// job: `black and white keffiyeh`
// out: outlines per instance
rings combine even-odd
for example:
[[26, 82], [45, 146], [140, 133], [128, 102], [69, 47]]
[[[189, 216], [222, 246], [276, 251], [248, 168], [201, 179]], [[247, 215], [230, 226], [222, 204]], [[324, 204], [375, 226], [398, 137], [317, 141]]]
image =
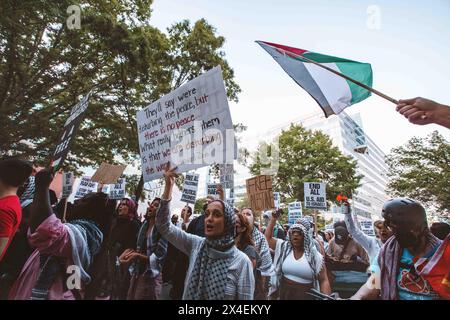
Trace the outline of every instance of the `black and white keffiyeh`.
[[[322, 269], [324, 264], [324, 259], [322, 255], [318, 250], [315, 244], [315, 242], [312, 236], [312, 231], [310, 222], [306, 219], [302, 218], [297, 220], [295, 224], [290, 227], [289, 232], [289, 236], [295, 230], [302, 230], [304, 237], [304, 254], [312, 270], [313, 270], [314, 276], [317, 280], [318, 275]], [[292, 246], [290, 240], [286, 240], [281, 244], [280, 253], [276, 258], [274, 262], [275, 266], [274, 275], [275, 279], [271, 283], [271, 289], [269, 295], [276, 291], [279, 287], [282, 276], [282, 265], [287, 256], [292, 252]]]
[[20, 202], [22, 207], [25, 207], [24, 203], [28, 200], [33, 200], [35, 191], [35, 178], [34, 176], [30, 176], [27, 181], [24, 185], [24, 191], [20, 197]]
[[186, 299], [191, 300], [223, 300], [225, 296], [225, 289], [228, 270], [233, 256], [233, 251], [229, 250], [234, 246], [235, 224], [235, 217], [233, 209], [229, 204], [219, 200], [214, 200], [222, 202], [224, 209], [224, 222], [225, 231], [223, 236], [219, 238], [206, 238], [201, 247], [188, 283]]
[[267, 240], [264, 235], [264, 234], [259, 231], [256, 227], [253, 227], [252, 234], [252, 238], [255, 244], [255, 247], [257, 251], [261, 258], [261, 265], [259, 268], [259, 270], [263, 276], [269, 276], [272, 268], [272, 258], [270, 252], [269, 246]]

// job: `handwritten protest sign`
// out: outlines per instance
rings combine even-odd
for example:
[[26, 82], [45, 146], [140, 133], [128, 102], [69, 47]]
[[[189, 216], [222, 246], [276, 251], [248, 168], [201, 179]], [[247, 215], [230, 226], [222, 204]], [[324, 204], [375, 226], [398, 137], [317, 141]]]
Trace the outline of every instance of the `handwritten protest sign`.
[[271, 176], [267, 175], [263, 175], [255, 177], [246, 180], [246, 184], [247, 194], [249, 198], [251, 205], [252, 209], [256, 211], [260, 211], [275, 208], [273, 191], [272, 190], [272, 180]]
[[75, 199], [83, 198], [86, 195], [92, 192], [96, 192], [97, 190], [97, 185], [99, 185], [95, 182], [91, 181], [91, 177], [87, 176], [83, 176], [78, 187], [75, 195]]
[[233, 127], [220, 66], [215, 68], [192, 80], [156, 101], [137, 113], [137, 125], [142, 168], [145, 183], [163, 176], [164, 165], [169, 161], [178, 168], [176, 172], [184, 172], [217, 163], [228, 163], [237, 158], [237, 148], [235, 140]]
[[120, 176], [122, 175], [127, 166], [125, 165], [113, 165], [105, 163], [102, 163], [101, 165], [94, 174], [91, 179], [91, 181], [95, 182], [99, 182], [105, 184], [115, 184]]
[[326, 184], [317, 182], [304, 182], [304, 202], [305, 208], [327, 210], [326, 195]]
[[198, 187], [199, 178], [199, 174], [193, 174], [187, 173], [186, 176], [184, 183], [183, 191], [181, 199], [182, 203], [183, 202], [194, 204], [195, 204]]
[[126, 190], [126, 179], [124, 178], [119, 178], [117, 181], [117, 183], [113, 184], [110, 185], [109, 196], [110, 199], [119, 200], [123, 198], [125, 198]]
[[70, 196], [73, 190], [73, 188], [74, 176], [72, 172], [64, 172], [62, 176], [62, 198], [66, 198]]
[[85, 113], [88, 106], [88, 102], [92, 92], [91, 90], [86, 96], [81, 99], [79, 103], [78, 103], [72, 108], [71, 113], [65, 123], [53, 155], [51, 165], [54, 172], [62, 165], [69, 152], [71, 143], [80, 125], [84, 118]]
[[302, 217], [302, 209], [301, 202], [297, 202], [292, 202], [288, 204], [288, 222], [289, 224], [293, 224], [297, 221], [296, 220]]
[[233, 164], [221, 164], [219, 166], [220, 182], [225, 189], [230, 189], [234, 187], [234, 168]]

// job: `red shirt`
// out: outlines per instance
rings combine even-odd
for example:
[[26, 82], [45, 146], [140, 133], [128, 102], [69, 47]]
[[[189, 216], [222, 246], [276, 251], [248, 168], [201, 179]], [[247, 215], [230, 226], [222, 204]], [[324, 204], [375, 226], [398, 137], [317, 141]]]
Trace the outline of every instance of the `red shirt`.
[[[3, 253], [5, 253], [11, 242], [20, 224], [22, 217], [22, 211], [19, 198], [16, 195], [6, 196], [7, 197], [0, 198], [0, 238], [9, 238], [8, 243]], [[2, 254], [0, 252], [0, 259], [2, 258]]]

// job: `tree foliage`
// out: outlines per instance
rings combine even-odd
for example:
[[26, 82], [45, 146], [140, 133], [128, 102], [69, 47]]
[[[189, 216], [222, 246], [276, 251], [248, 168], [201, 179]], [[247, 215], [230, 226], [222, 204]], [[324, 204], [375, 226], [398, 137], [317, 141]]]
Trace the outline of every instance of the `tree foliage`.
[[394, 196], [410, 197], [430, 206], [437, 208], [439, 212], [448, 214], [450, 211], [450, 143], [440, 134], [436, 130], [425, 138], [414, 137], [408, 141], [405, 145], [392, 149], [391, 153], [387, 156], [387, 163], [389, 167], [389, 174], [390, 180], [388, 184], [389, 192]]
[[[261, 142], [256, 153], [252, 155], [252, 161], [249, 166], [250, 172], [254, 175], [262, 174], [262, 169], [270, 167], [270, 163], [277, 162], [279, 167], [273, 177], [274, 190], [281, 193], [282, 202], [297, 201], [303, 201], [304, 195], [304, 182], [325, 182], [328, 201], [335, 201], [336, 196], [341, 193], [349, 195], [358, 187], [362, 176], [356, 174], [356, 161], [350, 157], [343, 155], [337, 147], [333, 146], [329, 137], [322, 132], [308, 130], [301, 126], [292, 124], [290, 128], [282, 131], [278, 138], [278, 147], [273, 143]], [[278, 152], [279, 160], [275, 158]]]
[[198, 198], [195, 203], [193, 212], [196, 213], [202, 213], [203, 211], [203, 206], [204, 206], [206, 202], [206, 198]]
[[76, 170], [84, 166], [95, 166], [104, 161], [109, 163], [130, 162], [137, 159], [139, 154], [136, 128], [136, 112], [180, 85], [217, 65], [221, 65], [229, 99], [236, 101], [240, 88], [234, 80], [233, 70], [229, 67], [222, 49], [225, 39], [217, 34], [215, 28], [202, 19], [192, 24], [187, 20], [176, 23], [165, 33], [150, 25], [152, 0], [84, 1], [81, 5], [81, 29], [68, 29], [66, 22], [69, 15], [66, 11], [73, 1], [21, 1], [5, 0], [0, 3], [0, 122], [3, 131], [0, 137], [0, 155], [21, 155], [39, 163], [47, 164], [53, 151], [62, 127], [72, 107], [81, 97], [94, 88], [85, 120], [80, 128], [64, 167], [65, 170]]

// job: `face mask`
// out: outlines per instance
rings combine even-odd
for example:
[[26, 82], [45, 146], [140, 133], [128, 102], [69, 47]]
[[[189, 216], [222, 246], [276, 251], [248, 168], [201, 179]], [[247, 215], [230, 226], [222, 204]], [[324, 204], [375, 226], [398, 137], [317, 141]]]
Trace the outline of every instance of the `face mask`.
[[413, 233], [409, 231], [405, 232], [397, 232], [395, 235], [396, 239], [402, 248], [414, 247], [418, 245], [420, 241], [419, 237]]
[[335, 243], [339, 245], [343, 245], [347, 242], [348, 238], [348, 232], [345, 228], [341, 227], [337, 227], [335, 230]]

